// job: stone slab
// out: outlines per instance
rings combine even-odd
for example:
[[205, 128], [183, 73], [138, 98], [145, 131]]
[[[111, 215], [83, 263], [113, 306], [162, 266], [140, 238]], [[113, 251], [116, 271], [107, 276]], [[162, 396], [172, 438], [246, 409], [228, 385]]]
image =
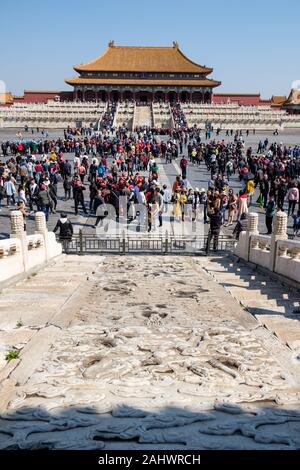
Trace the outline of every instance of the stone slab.
[[[300, 352], [300, 321], [286, 318], [281, 317], [283, 316], [269, 315], [257, 315], [256, 318], [270, 331], [275, 333], [278, 338], [284, 343], [288, 345], [292, 350]], [[300, 364], [299, 366], [299, 375], [300, 373]]]
[[15, 380], [18, 385], [24, 385], [39, 365], [41, 363], [43, 355], [51, 345], [58, 337], [61, 333], [60, 329], [53, 326], [49, 326], [39, 331], [24, 348], [21, 353], [21, 362], [14, 371], [10, 375], [13, 380]]

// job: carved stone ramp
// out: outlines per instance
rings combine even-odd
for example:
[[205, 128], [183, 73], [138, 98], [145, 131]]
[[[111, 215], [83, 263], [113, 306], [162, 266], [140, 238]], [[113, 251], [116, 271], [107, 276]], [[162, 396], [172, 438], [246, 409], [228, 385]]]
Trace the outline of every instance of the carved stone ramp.
[[[112, 256], [104, 258], [71, 257], [46, 272], [79, 281], [64, 303], [51, 308], [46, 320], [40, 319], [41, 330], [26, 345], [15, 365], [10, 363], [0, 385], [0, 449], [175, 449], [300, 449], [300, 396], [299, 367], [293, 361], [291, 351], [267, 330], [203, 269], [202, 258], [178, 256]], [[31, 311], [40, 310], [37, 299]]]

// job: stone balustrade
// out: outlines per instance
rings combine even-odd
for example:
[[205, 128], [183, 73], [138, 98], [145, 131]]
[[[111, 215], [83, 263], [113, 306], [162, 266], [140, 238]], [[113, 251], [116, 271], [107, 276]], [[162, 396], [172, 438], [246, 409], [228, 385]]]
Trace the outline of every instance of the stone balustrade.
[[270, 262], [271, 238], [270, 236], [257, 235], [253, 235], [250, 239], [249, 261], [267, 268], [269, 268]]
[[11, 238], [0, 240], [0, 284], [11, 279], [19, 276], [43, 265], [54, 257], [59, 256], [62, 252], [62, 248], [60, 244], [56, 242], [55, 236], [53, 232], [48, 232], [46, 225], [45, 217], [44, 213], [38, 212], [35, 217], [36, 234], [28, 236], [24, 230], [23, 216], [20, 211], [11, 211]]
[[259, 235], [257, 230], [258, 224], [258, 214], [249, 214], [249, 219], [247, 231], [241, 233], [235, 252], [237, 256], [258, 266], [264, 267], [275, 273], [295, 281], [300, 284], [300, 241], [291, 241], [287, 239], [287, 215], [283, 212], [278, 212], [275, 218], [273, 226], [273, 232], [271, 236]]
[[18, 239], [3, 239], [5, 240], [0, 240], [0, 259], [2, 259], [6, 258], [10, 256], [17, 255], [20, 251], [21, 250], [20, 243]]
[[275, 263], [275, 272], [290, 278], [300, 283], [300, 241], [290, 241], [284, 240], [277, 242], [277, 249]]
[[1, 282], [11, 277], [17, 276], [21, 272], [23, 271], [23, 266], [22, 245], [21, 241], [17, 238], [12, 238], [8, 239], [0, 240], [0, 286]]

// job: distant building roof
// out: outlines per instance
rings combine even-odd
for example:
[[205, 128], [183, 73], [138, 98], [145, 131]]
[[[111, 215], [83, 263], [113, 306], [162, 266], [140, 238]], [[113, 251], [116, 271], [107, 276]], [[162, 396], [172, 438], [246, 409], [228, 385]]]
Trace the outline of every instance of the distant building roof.
[[271, 99], [271, 106], [282, 106], [285, 101], [286, 101], [287, 97], [285, 96], [275, 96], [273, 95]]
[[13, 97], [11, 93], [10, 92], [6, 92], [4, 93], [0, 93], [0, 104], [13, 104]]
[[214, 69], [197, 64], [185, 56], [179, 48], [178, 43], [174, 42], [172, 47], [148, 47], [126, 46], [115, 46], [114, 42], [110, 42], [109, 46], [105, 52], [97, 58], [85, 64], [81, 64], [74, 67], [77, 72], [93, 72], [97, 71], [102, 72], [160, 72], [195, 73], [207, 74], [211, 73]]
[[287, 100], [285, 101], [284, 106], [300, 106], [300, 90], [298, 89], [292, 89], [290, 94]]

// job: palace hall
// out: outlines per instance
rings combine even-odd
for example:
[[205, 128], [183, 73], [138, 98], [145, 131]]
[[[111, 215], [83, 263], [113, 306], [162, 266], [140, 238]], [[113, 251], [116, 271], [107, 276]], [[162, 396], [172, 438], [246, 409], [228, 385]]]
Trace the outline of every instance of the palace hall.
[[167, 101], [172, 102], [179, 101], [184, 102], [189, 101], [207, 103], [211, 103], [214, 88], [218, 87], [222, 83], [207, 77], [213, 72], [212, 68], [197, 64], [184, 55], [176, 41], [171, 47], [140, 47], [116, 46], [112, 40], [104, 53], [94, 60], [84, 64], [77, 65], [73, 68], [79, 75], [79, 77], [67, 79], [66, 83], [74, 87], [74, 100], [89, 101], [97, 100], [106, 101], [133, 100], [143, 103], [149, 103], [153, 101]]

